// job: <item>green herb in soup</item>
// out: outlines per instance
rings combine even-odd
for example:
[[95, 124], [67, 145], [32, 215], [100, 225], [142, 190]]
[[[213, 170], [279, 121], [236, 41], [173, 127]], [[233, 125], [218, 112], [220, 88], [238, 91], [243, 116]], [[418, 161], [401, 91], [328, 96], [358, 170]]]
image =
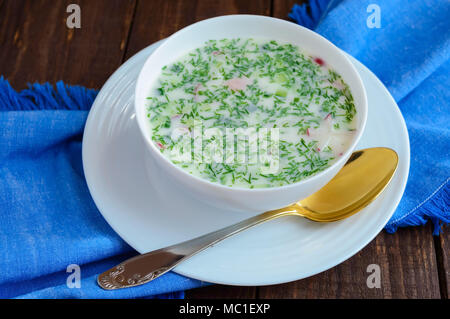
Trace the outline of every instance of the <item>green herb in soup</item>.
[[356, 126], [354, 101], [348, 86], [339, 75], [322, 58], [309, 56], [294, 45], [262, 39], [224, 39], [207, 41], [203, 47], [190, 52], [174, 63], [163, 68], [158, 82], [148, 97], [147, 115], [151, 127], [152, 139], [163, 155], [167, 156], [171, 161], [191, 174], [210, 181], [233, 187], [274, 187], [298, 182], [327, 168], [347, 149], [352, 140]]

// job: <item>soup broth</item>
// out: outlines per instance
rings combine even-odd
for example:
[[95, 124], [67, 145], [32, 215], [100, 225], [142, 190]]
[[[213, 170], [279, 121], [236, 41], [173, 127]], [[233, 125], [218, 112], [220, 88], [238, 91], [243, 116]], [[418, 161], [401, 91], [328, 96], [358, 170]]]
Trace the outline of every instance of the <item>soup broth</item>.
[[163, 68], [147, 99], [147, 114], [151, 129], [152, 140], [164, 156], [189, 173], [212, 182], [232, 187], [256, 188], [282, 186], [300, 181], [325, 169], [334, 163], [349, 146], [355, 133], [356, 123], [356, 110], [350, 89], [339, 74], [320, 57], [309, 55], [296, 46], [267, 39], [224, 39], [207, 41], [203, 46], [188, 53], [175, 62]]

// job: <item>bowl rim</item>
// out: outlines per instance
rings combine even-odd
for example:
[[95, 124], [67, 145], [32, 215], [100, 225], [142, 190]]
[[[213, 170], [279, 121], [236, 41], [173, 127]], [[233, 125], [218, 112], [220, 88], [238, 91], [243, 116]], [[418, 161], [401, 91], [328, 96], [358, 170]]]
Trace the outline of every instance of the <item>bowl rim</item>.
[[[294, 188], [298, 187], [303, 184], [306, 184], [319, 179], [325, 175], [330, 173], [335, 167], [342, 165], [354, 150], [362, 135], [365, 129], [368, 115], [368, 103], [366, 90], [359, 74], [356, 68], [344, 52], [323, 36], [311, 30], [292, 22], [273, 17], [260, 15], [244, 14], [232, 14], [213, 17], [198, 21], [183, 28], [170, 35], [146, 60], [138, 76], [135, 88], [134, 105], [136, 117], [140, 132], [150, 149], [150, 151], [176, 171], [185, 177], [205, 186], [228, 192], [265, 193]], [[362, 116], [360, 116], [361, 126], [351, 144], [337, 161], [325, 169], [315, 174], [296, 182], [280, 186], [259, 188], [231, 187], [207, 180], [189, 173], [174, 163], [160, 152], [150, 138], [149, 134], [145, 129], [146, 126], [144, 122], [147, 118], [139, 116], [139, 109], [138, 93], [146, 67], [150, 60], [170, 42], [174, 38], [182, 34], [199, 25], [215, 20], [235, 19], [236, 18], [260, 19], [265, 22], [275, 21], [290, 27], [294, 26], [315, 37], [315, 40], [324, 42], [334, 50], [336, 54], [341, 56], [346, 62], [348, 67], [355, 76], [356, 86], [360, 87], [363, 101], [359, 107], [358, 112], [362, 112]]]

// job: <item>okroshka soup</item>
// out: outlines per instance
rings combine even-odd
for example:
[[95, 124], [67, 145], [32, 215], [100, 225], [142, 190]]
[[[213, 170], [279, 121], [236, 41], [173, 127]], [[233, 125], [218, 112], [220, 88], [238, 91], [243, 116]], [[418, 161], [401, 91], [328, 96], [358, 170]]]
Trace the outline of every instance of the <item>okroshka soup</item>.
[[269, 188], [287, 185], [301, 181], [326, 169], [338, 160], [349, 147], [358, 131], [355, 102], [349, 87], [338, 72], [324, 58], [306, 51], [297, 45], [268, 38], [255, 38], [228, 38], [207, 40], [204, 44], [162, 67], [157, 80], [149, 85], [150, 89], [145, 99], [146, 116], [150, 129], [151, 139], [161, 154], [183, 170], [202, 179], [231, 188]]

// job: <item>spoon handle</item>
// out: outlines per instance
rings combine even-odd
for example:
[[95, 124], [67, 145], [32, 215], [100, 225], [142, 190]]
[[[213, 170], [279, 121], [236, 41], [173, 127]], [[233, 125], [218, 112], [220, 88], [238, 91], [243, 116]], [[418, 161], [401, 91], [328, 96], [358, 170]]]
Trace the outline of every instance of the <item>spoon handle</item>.
[[98, 276], [97, 281], [100, 287], [104, 289], [109, 290], [131, 287], [144, 284], [153, 280], [172, 269], [178, 264], [199, 252], [227, 238], [244, 230], [264, 222], [278, 217], [292, 214], [295, 211], [284, 208], [285, 209], [266, 212], [221, 229], [187, 241], [131, 258], [125, 261], [103, 273]]

